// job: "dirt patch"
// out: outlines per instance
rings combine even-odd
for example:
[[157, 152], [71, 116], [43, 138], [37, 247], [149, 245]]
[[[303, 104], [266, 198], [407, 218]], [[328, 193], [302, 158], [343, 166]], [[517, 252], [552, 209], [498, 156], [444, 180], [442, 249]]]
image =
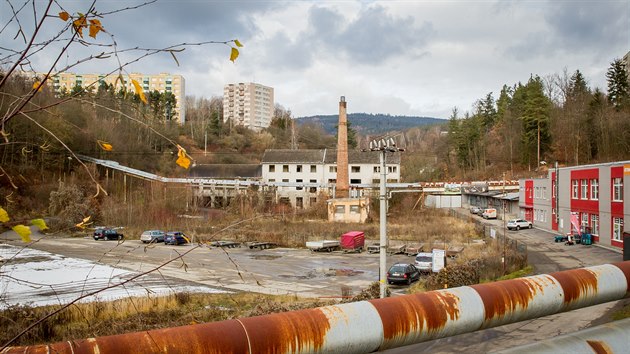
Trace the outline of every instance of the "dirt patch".
[[34, 263], [41, 262], [45, 262], [53, 260], [53, 258], [52, 257], [44, 256], [32, 256], [30, 257], [25, 257], [0, 259], [0, 264], [2, 264], [9, 263], [13, 265], [17, 264]]
[[333, 268], [325, 269], [322, 268], [320, 269], [310, 271], [305, 274], [301, 275], [288, 275], [284, 274], [278, 276], [282, 278], [303, 279], [308, 279], [328, 277], [339, 276], [354, 276], [365, 272], [351, 269], [331, 269]]

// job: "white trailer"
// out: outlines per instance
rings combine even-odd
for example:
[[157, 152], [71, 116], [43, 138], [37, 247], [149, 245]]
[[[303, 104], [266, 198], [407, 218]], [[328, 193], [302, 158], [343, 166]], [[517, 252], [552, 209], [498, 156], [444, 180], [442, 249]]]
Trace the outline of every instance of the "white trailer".
[[331, 252], [340, 249], [340, 241], [336, 240], [322, 240], [318, 241], [306, 241], [306, 248], [307, 248], [314, 252]]

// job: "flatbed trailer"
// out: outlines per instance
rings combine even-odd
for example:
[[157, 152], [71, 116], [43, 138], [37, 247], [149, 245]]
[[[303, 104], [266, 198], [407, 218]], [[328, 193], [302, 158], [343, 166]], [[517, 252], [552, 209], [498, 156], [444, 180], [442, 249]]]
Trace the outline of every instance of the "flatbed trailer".
[[276, 248], [278, 245], [276, 243], [270, 242], [261, 242], [254, 241], [250, 242], [245, 243], [249, 249], [259, 249], [261, 250], [265, 249]]
[[218, 240], [220, 241], [215, 241], [211, 242], [211, 246], [225, 248], [234, 248], [241, 247], [241, 243], [240, 242], [230, 241]]
[[306, 247], [313, 252], [330, 252], [342, 249], [340, 248], [340, 241], [334, 240], [322, 240], [320, 241], [310, 241], [306, 242]]

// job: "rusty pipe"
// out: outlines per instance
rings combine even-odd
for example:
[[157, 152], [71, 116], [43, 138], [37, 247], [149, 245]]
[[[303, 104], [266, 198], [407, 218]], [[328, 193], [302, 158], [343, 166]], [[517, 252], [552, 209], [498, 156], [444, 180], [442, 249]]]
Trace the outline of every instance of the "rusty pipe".
[[433, 339], [451, 336], [553, 314], [621, 299], [629, 295], [630, 283], [630, 261], [502, 281], [382, 299], [373, 300], [210, 323], [78, 340], [45, 345], [6, 348], [2, 353], [158, 353], [365, 353], [413, 344]]

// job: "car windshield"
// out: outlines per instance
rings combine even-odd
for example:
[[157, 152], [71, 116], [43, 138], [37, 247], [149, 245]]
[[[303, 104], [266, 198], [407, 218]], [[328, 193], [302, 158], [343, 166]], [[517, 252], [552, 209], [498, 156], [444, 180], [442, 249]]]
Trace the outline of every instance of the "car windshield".
[[416, 256], [416, 261], [421, 262], [430, 262], [432, 261], [432, 257], [426, 256], [418, 256], [417, 258]]

